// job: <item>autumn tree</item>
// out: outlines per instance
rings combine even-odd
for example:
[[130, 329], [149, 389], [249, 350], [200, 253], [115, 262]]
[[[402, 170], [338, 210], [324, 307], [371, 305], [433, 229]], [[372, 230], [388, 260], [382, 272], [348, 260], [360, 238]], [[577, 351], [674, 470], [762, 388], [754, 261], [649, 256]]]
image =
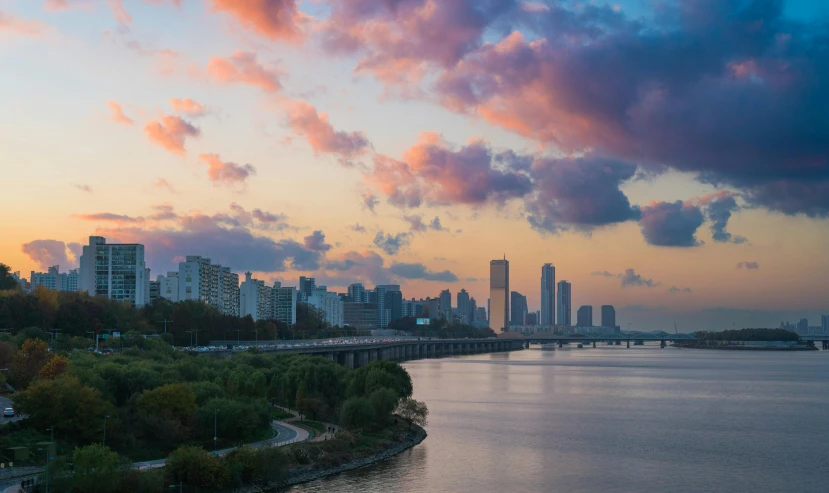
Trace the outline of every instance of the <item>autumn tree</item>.
[[400, 401], [395, 413], [408, 423], [410, 430], [413, 423], [424, 428], [428, 422], [427, 420], [429, 411], [425, 403], [410, 398]]
[[38, 377], [53, 380], [64, 372], [68, 368], [69, 362], [65, 356], [59, 355], [55, 355], [47, 364], [43, 366]]
[[15, 354], [10, 371], [11, 384], [19, 388], [25, 388], [39, 374], [41, 370], [52, 357], [49, 351], [47, 343], [41, 340], [27, 339], [23, 344], [20, 350]]

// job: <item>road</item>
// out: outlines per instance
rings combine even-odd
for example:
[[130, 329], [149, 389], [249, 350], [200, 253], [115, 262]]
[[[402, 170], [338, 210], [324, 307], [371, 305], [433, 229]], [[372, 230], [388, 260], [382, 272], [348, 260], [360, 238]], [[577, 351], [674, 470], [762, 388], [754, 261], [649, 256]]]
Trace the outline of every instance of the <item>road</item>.
[[[12, 401], [6, 396], [0, 396], [0, 414], [6, 407], [14, 407]], [[22, 419], [19, 415], [12, 418], [7, 418], [0, 416], [0, 425], [4, 424], [11, 421], [16, 421]]]

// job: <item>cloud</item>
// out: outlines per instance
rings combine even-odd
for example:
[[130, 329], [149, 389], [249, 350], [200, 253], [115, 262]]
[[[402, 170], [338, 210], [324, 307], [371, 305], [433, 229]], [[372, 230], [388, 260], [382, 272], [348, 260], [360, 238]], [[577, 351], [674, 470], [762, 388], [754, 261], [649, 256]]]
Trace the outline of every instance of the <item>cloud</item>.
[[737, 268], [739, 269], [754, 270], [758, 270], [760, 266], [758, 262], [754, 261], [742, 261], [737, 264]]
[[151, 207], [152, 211], [149, 215], [134, 216], [105, 212], [71, 215], [75, 218], [88, 221], [109, 222], [124, 225], [155, 223], [167, 221], [181, 226], [195, 223], [210, 222], [222, 226], [247, 228], [265, 231], [275, 230], [279, 231], [293, 229], [287, 222], [287, 216], [283, 214], [276, 214], [256, 208], [249, 211], [234, 202], [229, 205], [229, 213], [217, 213], [210, 216], [200, 212], [178, 214], [170, 204], [158, 204]]
[[829, 218], [829, 122], [819, 109], [829, 105], [829, 67], [826, 63], [825, 18], [803, 21], [790, 17], [783, 1], [754, 1], [734, 0], [649, 3], [651, 11], [632, 13], [596, 2], [544, 2], [544, 8], [529, 8], [522, 2], [397, 0], [393, 3], [368, 0], [333, 4], [330, 17], [320, 28], [321, 44], [331, 53], [357, 59], [356, 72], [372, 74], [388, 88], [405, 87], [406, 96], [436, 99], [447, 109], [484, 120], [568, 155], [591, 153], [651, 170], [672, 169], [696, 175], [701, 182], [738, 189], [747, 204], [786, 214]]
[[620, 189], [621, 184], [635, 176], [636, 165], [609, 159], [588, 156], [575, 159], [539, 159], [534, 162], [530, 173], [534, 179], [535, 193], [524, 202], [528, 221], [534, 229], [544, 232], [554, 233], [573, 228], [584, 230], [590, 230], [597, 227], [639, 219], [641, 215], [639, 207], [631, 205], [628, 198]]
[[47, 29], [47, 25], [39, 21], [20, 18], [10, 14], [0, 11], [0, 36], [4, 33], [12, 33], [10, 34], [32, 37], [36, 37], [44, 34]]
[[238, 185], [244, 185], [248, 177], [256, 173], [256, 168], [250, 164], [239, 165], [232, 162], [223, 162], [218, 154], [200, 154], [198, 158], [208, 166], [208, 178], [216, 185], [225, 185], [229, 186]]
[[367, 209], [373, 213], [375, 213], [375, 207], [379, 201], [375, 195], [369, 192], [364, 192], [362, 195], [362, 203], [363, 207]]
[[422, 263], [399, 263], [395, 262], [388, 268], [391, 274], [403, 279], [424, 280], [431, 281], [454, 282], [458, 281], [458, 277], [448, 269], [441, 272], [435, 272], [428, 270]]
[[111, 115], [110, 119], [115, 122], [120, 124], [131, 125], [135, 122], [130, 118], [125, 115], [120, 104], [110, 100], [107, 104], [111, 111]]
[[393, 255], [398, 254], [399, 250], [409, 245], [411, 238], [411, 233], [399, 233], [394, 235], [386, 234], [382, 231], [379, 231], [376, 235], [373, 241], [374, 245], [382, 250], [389, 255]]
[[624, 287], [632, 286], [636, 287], [640, 286], [647, 287], [655, 287], [662, 284], [653, 280], [654, 279], [644, 278], [638, 274], [632, 268], [628, 268], [624, 273], [619, 275], [621, 279], [621, 286]]
[[353, 132], [335, 131], [325, 113], [318, 113], [315, 107], [303, 101], [285, 100], [287, 112], [288, 124], [297, 135], [304, 136], [315, 152], [331, 153], [339, 156], [342, 164], [348, 166], [352, 165], [350, 159], [364, 153], [371, 148], [371, 144], [362, 132]]
[[305, 248], [313, 251], [322, 252], [326, 252], [332, 248], [331, 245], [325, 242], [325, 235], [321, 230], [316, 230], [310, 235], [304, 238], [304, 243]]
[[417, 232], [421, 232], [426, 231], [427, 227], [422, 220], [422, 216], [416, 215], [412, 215], [408, 216], [403, 216], [403, 220], [409, 223], [410, 231]]
[[79, 190], [88, 193], [92, 193], [92, 189], [89, 185], [83, 184], [73, 184], [73, 188], [74, 187]]
[[160, 189], [164, 189], [172, 193], [177, 193], [176, 189], [164, 178], [157, 178], [152, 184], [153, 187]]
[[591, 272], [591, 276], [612, 277], [617, 277], [617, 275], [609, 272], [610, 271], [593, 271], [595, 272]]
[[295, 42], [301, 41], [303, 37], [302, 26], [306, 20], [304, 15], [300, 12], [296, 0], [212, 0], [213, 8], [218, 11], [223, 11], [234, 16], [242, 26], [270, 39]]
[[426, 132], [420, 135], [419, 142], [405, 151], [403, 162], [381, 155], [376, 156], [373, 171], [366, 176], [366, 181], [387, 196], [391, 204], [400, 207], [419, 207], [424, 201], [431, 205], [460, 204], [480, 205], [489, 202], [501, 203], [510, 198], [522, 197], [531, 191], [531, 179], [505, 165], [499, 164], [489, 145], [483, 141], [473, 141], [468, 145], [455, 150], [438, 134]]
[[197, 117], [205, 115], [207, 111], [205, 107], [200, 103], [190, 98], [183, 98], [181, 99], [173, 98], [168, 101], [176, 112], [182, 113], [191, 117]]
[[739, 244], [744, 243], [748, 240], [744, 236], [733, 235], [726, 230], [727, 224], [731, 217], [733, 212], [740, 210], [740, 206], [737, 204], [736, 199], [739, 195], [733, 192], [721, 190], [713, 194], [710, 194], [698, 199], [699, 204], [706, 205], [706, 213], [708, 218], [712, 223], [710, 227], [713, 240], [717, 242], [727, 242]]
[[653, 202], [648, 206], [641, 208], [642, 216], [640, 223], [642, 232], [648, 244], [658, 246], [681, 247], [693, 247], [703, 244], [695, 238], [696, 230], [704, 223], [704, 216], [699, 206], [688, 204], [681, 201], [671, 202]]
[[667, 291], [668, 293], [673, 294], [681, 293], [684, 294], [688, 293], [692, 293], [692, 289], [687, 287], [683, 288], [679, 288], [675, 286], [671, 286]]
[[435, 217], [429, 224], [429, 228], [436, 231], [448, 231], [448, 228], [444, 228], [439, 217], [435, 215]]
[[217, 82], [224, 84], [242, 83], [258, 87], [269, 93], [278, 92], [282, 87], [279, 78], [280, 74], [273, 68], [266, 68], [257, 61], [257, 54], [253, 52], [237, 51], [227, 58], [219, 57], [210, 57], [206, 72]]
[[198, 137], [202, 134], [199, 128], [176, 116], [166, 115], [159, 120], [149, 122], [144, 129], [151, 142], [163, 147], [169, 151], [176, 154], [184, 154], [185, 150], [184, 146], [186, 137]]
[[360, 233], [364, 233], [366, 232], [366, 228], [358, 223], [354, 223], [356, 224], [349, 226], [349, 229], [356, 232]]
[[65, 270], [73, 268], [77, 265], [79, 259], [80, 245], [76, 243], [71, 243], [67, 244], [62, 241], [50, 239], [39, 239], [28, 242], [22, 245], [21, 250], [44, 271], [50, 267], [55, 265], [59, 265]]
[[76, 218], [88, 221], [108, 222], [127, 223], [141, 222], [145, 219], [138, 217], [138, 218], [126, 215], [103, 212], [103, 213], [82, 214], [78, 214], [71, 216]]

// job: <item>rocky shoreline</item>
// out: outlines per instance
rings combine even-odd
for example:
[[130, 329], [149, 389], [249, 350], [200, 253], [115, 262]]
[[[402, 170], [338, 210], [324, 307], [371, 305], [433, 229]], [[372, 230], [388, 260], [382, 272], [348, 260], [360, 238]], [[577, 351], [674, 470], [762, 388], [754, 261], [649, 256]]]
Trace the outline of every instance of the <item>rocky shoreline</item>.
[[[303, 468], [289, 472], [288, 478], [280, 485], [267, 488], [264, 491], [278, 491], [295, 485], [309, 482], [353, 470], [373, 465], [395, 456], [411, 448], [420, 443], [428, 436], [423, 428], [413, 425], [413, 431], [401, 442], [396, 444], [373, 455], [353, 460], [342, 464], [336, 467], [320, 469], [311, 469]], [[247, 489], [237, 490], [237, 493], [247, 493]], [[259, 489], [253, 490], [248, 491], [263, 491]]]

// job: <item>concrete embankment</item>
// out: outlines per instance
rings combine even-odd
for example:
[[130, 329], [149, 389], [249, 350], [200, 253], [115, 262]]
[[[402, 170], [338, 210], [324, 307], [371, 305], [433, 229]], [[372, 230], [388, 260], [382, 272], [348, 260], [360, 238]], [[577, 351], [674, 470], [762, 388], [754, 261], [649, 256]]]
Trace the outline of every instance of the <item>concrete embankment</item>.
[[[427, 436], [426, 431], [420, 427], [414, 426], [412, 430], [404, 440], [378, 452], [370, 456], [352, 460], [335, 467], [320, 469], [301, 468], [290, 471], [287, 480], [281, 486], [266, 487], [264, 491], [278, 491], [294, 485], [313, 481], [345, 472], [373, 465], [393, 457], [409, 449], [422, 442]], [[236, 493], [258, 492], [263, 490], [246, 488], [238, 490]]]

